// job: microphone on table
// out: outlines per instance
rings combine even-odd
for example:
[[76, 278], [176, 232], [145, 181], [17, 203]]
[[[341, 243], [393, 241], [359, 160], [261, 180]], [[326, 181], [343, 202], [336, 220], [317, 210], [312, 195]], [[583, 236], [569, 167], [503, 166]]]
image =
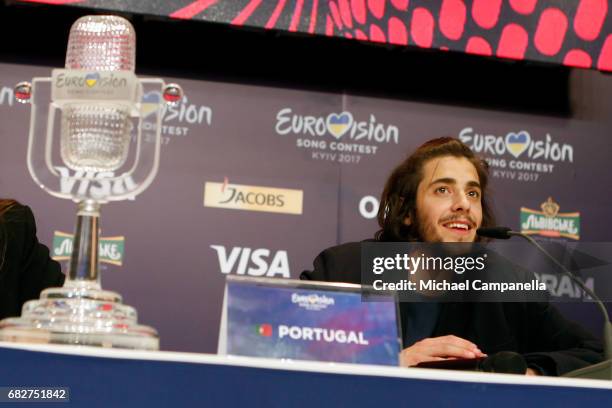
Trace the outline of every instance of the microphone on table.
[[487, 357], [479, 361], [476, 371], [498, 373], [521, 374], [525, 374], [527, 367], [525, 359], [519, 353], [508, 351], [502, 351]]
[[567, 276], [595, 301], [604, 317], [603, 339], [604, 341], [604, 355], [606, 360], [600, 363], [569, 372], [563, 375], [567, 377], [583, 378], [604, 379], [612, 380], [612, 324], [610, 321], [609, 315], [604, 303], [595, 293], [540, 245], [537, 241], [530, 236], [513, 230], [507, 227], [499, 226], [493, 227], [480, 228], [476, 231], [478, 235], [485, 238], [502, 239], [509, 239], [514, 236], [520, 237], [526, 240], [535, 247], [552, 262]]

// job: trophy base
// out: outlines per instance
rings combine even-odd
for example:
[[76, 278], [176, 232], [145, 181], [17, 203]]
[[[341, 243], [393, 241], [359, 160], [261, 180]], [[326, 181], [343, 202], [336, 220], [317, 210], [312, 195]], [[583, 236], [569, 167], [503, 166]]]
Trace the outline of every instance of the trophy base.
[[121, 303], [121, 296], [117, 293], [90, 286], [72, 283], [60, 288], [50, 288], [43, 291], [39, 300], [33, 300], [24, 304], [21, 317], [3, 319], [0, 323], [0, 341], [35, 343], [63, 344], [102, 347], [147, 350], [159, 350], [159, 340], [156, 330], [150, 327], [137, 324], [137, 314], [135, 309]]

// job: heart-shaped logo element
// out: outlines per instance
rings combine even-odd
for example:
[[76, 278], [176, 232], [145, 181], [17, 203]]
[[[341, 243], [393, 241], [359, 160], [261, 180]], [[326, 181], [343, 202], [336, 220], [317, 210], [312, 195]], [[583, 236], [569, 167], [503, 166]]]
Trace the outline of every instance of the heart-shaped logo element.
[[91, 87], [95, 86], [95, 85], [100, 77], [99, 73], [90, 73], [85, 76], [85, 79], [87, 86], [91, 88]]
[[353, 122], [353, 118], [351, 113], [347, 112], [342, 112], [341, 114], [337, 114], [333, 113], [327, 116], [326, 125], [328, 130], [334, 137], [338, 139], [342, 137], [350, 127]]
[[141, 112], [144, 118], [155, 112], [160, 108], [161, 97], [161, 93], [157, 91], [152, 91], [143, 95], [141, 107]]
[[506, 135], [505, 139], [505, 143], [508, 150], [515, 158], [518, 158], [528, 147], [531, 140], [530, 136], [528, 132], [524, 130], [516, 133], [511, 132]]

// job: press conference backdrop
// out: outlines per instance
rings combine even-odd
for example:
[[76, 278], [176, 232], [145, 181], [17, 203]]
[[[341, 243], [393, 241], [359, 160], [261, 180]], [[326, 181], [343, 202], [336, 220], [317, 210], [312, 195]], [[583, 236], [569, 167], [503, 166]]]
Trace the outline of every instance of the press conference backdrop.
[[[500, 224], [532, 233], [544, 240], [611, 241], [610, 225], [612, 200], [609, 166], [610, 123], [523, 114], [297, 90], [178, 79], [188, 95], [179, 107], [167, 109], [163, 121], [160, 172], [150, 188], [134, 200], [106, 205], [101, 209], [103, 287], [123, 293], [126, 303], [138, 308], [140, 321], [159, 329], [162, 349], [203, 352], [215, 352], [225, 278], [226, 274], [296, 278], [321, 250], [332, 245], [371, 237], [377, 228], [375, 215], [382, 186], [391, 169], [418, 145], [432, 137], [447, 135], [459, 137], [490, 162], [495, 207]], [[25, 163], [30, 108], [14, 101], [11, 88], [19, 81], [50, 74], [47, 67], [0, 64], [0, 196], [16, 198], [32, 207], [37, 217], [39, 239], [51, 248], [53, 256], [65, 264], [70, 254], [75, 204], [49, 196], [31, 180]], [[601, 320], [593, 305], [565, 305], [565, 311], [597, 333]], [[567, 280], [555, 276], [549, 279], [552, 294], [563, 297], [582, 296]], [[122, 189], [123, 185], [73, 185], [66, 181], [64, 189]]]

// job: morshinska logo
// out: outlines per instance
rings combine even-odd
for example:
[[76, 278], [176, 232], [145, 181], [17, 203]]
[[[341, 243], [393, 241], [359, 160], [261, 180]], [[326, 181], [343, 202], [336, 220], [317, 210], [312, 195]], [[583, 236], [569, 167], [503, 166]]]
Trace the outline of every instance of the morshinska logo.
[[[125, 236], [116, 236], [114, 237], [104, 237], [100, 238], [99, 249], [99, 258], [101, 263], [111, 264], [118, 266], [122, 266], [125, 247], [124, 246]], [[58, 231], [54, 232], [53, 242], [52, 259], [59, 261], [64, 261], [69, 260], [72, 253], [74, 235]]]
[[301, 215], [303, 208], [303, 191], [294, 189], [286, 189], [267, 187], [233, 184], [229, 184], [226, 177], [223, 183], [206, 182], [204, 189], [204, 206], [207, 207], [233, 209], [239, 210], [256, 211]]
[[291, 300], [293, 304], [297, 304], [301, 307], [310, 310], [317, 311], [325, 309], [329, 306], [335, 305], [335, 299], [324, 295], [311, 294], [307, 295], [301, 295], [297, 293], [292, 293]]
[[564, 213], [559, 213], [560, 207], [550, 196], [541, 206], [542, 211], [533, 210], [522, 206], [520, 215], [521, 221], [521, 232], [525, 234], [545, 236], [546, 237], [562, 237], [576, 240], [580, 239], [580, 212]]

